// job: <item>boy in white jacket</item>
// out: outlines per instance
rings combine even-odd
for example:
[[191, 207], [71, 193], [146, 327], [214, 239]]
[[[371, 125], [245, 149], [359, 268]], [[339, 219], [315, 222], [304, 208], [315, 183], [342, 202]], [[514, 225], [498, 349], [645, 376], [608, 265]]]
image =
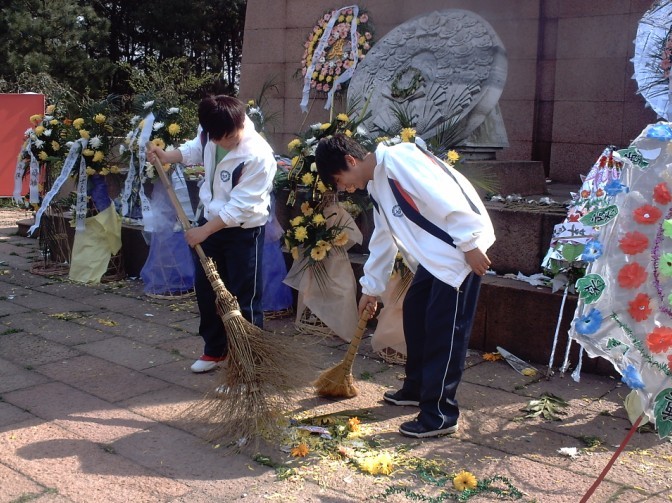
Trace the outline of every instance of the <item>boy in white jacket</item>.
[[[205, 177], [199, 193], [203, 214], [197, 226], [185, 232], [189, 246], [201, 245], [206, 255], [212, 258], [226, 287], [237, 299], [244, 317], [261, 328], [263, 321], [262, 292], [262, 253], [264, 241], [264, 226], [269, 217], [272, 185], [276, 164], [271, 147], [255, 130], [253, 123], [247, 118], [244, 104], [236, 98], [221, 95], [205, 98], [199, 103], [198, 113], [200, 126], [198, 135], [175, 150], [167, 151], [152, 146], [148, 155], [149, 162], [155, 156], [163, 163], [205, 164]], [[201, 318], [199, 332], [205, 343], [203, 354], [190, 368], [197, 373], [213, 370], [227, 356], [227, 339], [223, 323], [216, 310], [216, 297], [197, 256], [193, 254], [196, 265], [195, 288]]]
[[464, 176], [428, 152], [420, 144], [402, 143], [389, 147], [381, 144], [372, 154], [344, 134], [320, 140], [316, 150], [316, 165], [323, 182], [340, 190], [367, 189], [373, 201], [375, 228], [369, 245], [370, 253], [361, 279], [362, 295], [359, 304], [360, 314], [368, 305], [372, 313], [389, 277], [398, 250], [416, 274], [403, 303], [403, 324], [407, 347], [406, 379], [400, 391], [384, 393], [384, 400], [391, 404], [419, 406], [420, 412], [416, 419], [400, 425], [399, 432], [409, 437], [423, 438], [454, 433], [458, 427], [459, 408], [455, 396], [463, 371], [481, 280], [491, 263], [485, 252], [495, 241], [494, 231], [486, 210], [474, 188]]

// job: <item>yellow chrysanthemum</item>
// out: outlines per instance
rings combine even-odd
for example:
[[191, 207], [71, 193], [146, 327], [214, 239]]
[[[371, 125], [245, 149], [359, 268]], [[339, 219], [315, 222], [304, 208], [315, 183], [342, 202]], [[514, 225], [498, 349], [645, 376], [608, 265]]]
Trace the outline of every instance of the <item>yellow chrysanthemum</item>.
[[332, 245], [328, 242], [324, 240], [319, 240], [318, 242], [317, 240], [316, 247], [317, 247], [325, 249], [327, 252], [331, 250], [332, 249]]
[[452, 164], [456, 162], [460, 159], [460, 157], [459, 153], [454, 150], [449, 150], [447, 154], [447, 160]]
[[299, 252], [298, 247], [292, 247], [291, 250], [292, 259], [297, 260], [299, 259]]
[[467, 489], [475, 489], [477, 486], [477, 480], [475, 476], [471, 473], [466, 471], [462, 471], [456, 475], [453, 480], [453, 484], [454, 488], [458, 491], [463, 491]]
[[336, 246], [343, 246], [348, 243], [349, 237], [348, 232], [342, 231], [334, 238], [333, 243]]
[[43, 134], [45, 130], [45, 127], [40, 125], [35, 128], [35, 134], [39, 136]]
[[343, 133], [348, 137], [352, 137], [352, 132], [353, 131], [347, 130]]
[[377, 469], [378, 469], [376, 461], [373, 456], [369, 456], [359, 461], [359, 468], [363, 471], [370, 474], [374, 475], [378, 473]]
[[87, 141], [90, 137], [90, 135], [88, 131], [84, 129], [80, 129], [79, 131], [81, 139], [87, 139]]
[[287, 148], [290, 152], [301, 145], [301, 140], [298, 139], [294, 139], [288, 143]]
[[416, 130], [412, 128], [405, 128], [400, 132], [400, 136], [403, 142], [410, 142], [415, 138], [416, 134]]
[[151, 142], [152, 144], [162, 149], [165, 149], [166, 145], [164, 140], [160, 138], [155, 138], [151, 140]]
[[294, 232], [294, 236], [297, 241], [302, 242], [306, 240], [308, 236], [308, 232], [305, 226], [300, 226], [296, 228]]
[[100, 175], [105, 176], [109, 174], [110, 173], [110, 169], [106, 167], [100, 170]]
[[302, 224], [303, 222], [303, 217], [301, 216], [297, 216], [290, 220], [290, 223], [292, 227], [296, 227]]
[[85, 121], [84, 120], [83, 118], [76, 118], [72, 123], [73, 127], [78, 130], [83, 126]]
[[48, 154], [44, 151], [40, 151], [38, 154], [38, 156], [39, 160], [44, 161], [46, 161], [48, 157]]
[[116, 165], [114, 165], [110, 167], [110, 173], [115, 174], [117, 174], [121, 172], [120, 168]]
[[324, 259], [325, 258], [327, 254], [327, 250], [324, 248], [320, 247], [316, 247], [311, 250], [311, 251], [310, 255], [312, 259], [316, 261], [320, 261]]
[[95, 164], [95, 162], [100, 162], [105, 158], [105, 154], [101, 151], [96, 151], [94, 155], [92, 160]]
[[247, 105], [251, 107], [254, 107], [255, 105], [255, 100], [251, 99], [249, 101], [248, 99]]
[[357, 417], [353, 417], [348, 420], [348, 426], [349, 430], [354, 432], [360, 430], [360, 421]]
[[104, 114], [100, 113], [99, 113], [95, 115], [93, 119], [98, 124], [102, 124], [106, 121], [106, 117]]
[[338, 121], [347, 122], [349, 121], [349, 117], [348, 115], [344, 113], [339, 113], [336, 118]]
[[53, 126], [60, 124], [59, 123], [59, 121], [57, 119], [53, 119], [48, 123]]
[[321, 193], [322, 193], [326, 192], [327, 188], [321, 180], [320, 180], [317, 185], [317, 190]]
[[87, 167], [86, 169], [86, 173], [88, 176], [92, 176], [92, 175], [96, 174], [96, 170], [90, 167]]
[[319, 213], [318, 213], [314, 215], [312, 220], [315, 225], [322, 225], [326, 223], [326, 220], [323, 214]]
[[30, 116], [30, 121], [34, 123], [40, 122], [42, 119], [42, 115], [38, 114], [37, 114]]
[[381, 452], [376, 458], [376, 463], [378, 467], [378, 473], [386, 475], [390, 475], [393, 469], [393, 459], [390, 453], [386, 452]]
[[52, 105], [47, 106], [46, 111], [46, 113], [51, 115], [52, 114], [54, 113], [56, 107], [52, 103]]
[[328, 129], [331, 125], [331, 123], [324, 123], [320, 125], [320, 130], [324, 130]]
[[168, 127], [167, 129], [170, 136], [176, 136], [181, 132], [181, 128], [179, 124], [175, 123], [171, 123]]
[[291, 166], [294, 168], [298, 164], [299, 160], [299, 156], [294, 156], [291, 161]]
[[60, 148], [60, 144], [56, 141], [55, 140], [51, 142], [51, 147], [53, 151], [58, 151]]
[[291, 455], [295, 457], [304, 457], [308, 454], [309, 450], [308, 446], [306, 444], [302, 443], [297, 446], [291, 449]]
[[315, 179], [314, 175], [311, 173], [306, 173], [302, 176], [301, 180], [304, 185], [312, 185]]
[[312, 215], [314, 213], [314, 209], [310, 206], [310, 202], [306, 201], [301, 204], [300, 208], [303, 215], [308, 216]]
[[92, 157], [94, 154], [95, 153], [93, 149], [85, 149], [82, 151], [82, 155], [88, 157]]

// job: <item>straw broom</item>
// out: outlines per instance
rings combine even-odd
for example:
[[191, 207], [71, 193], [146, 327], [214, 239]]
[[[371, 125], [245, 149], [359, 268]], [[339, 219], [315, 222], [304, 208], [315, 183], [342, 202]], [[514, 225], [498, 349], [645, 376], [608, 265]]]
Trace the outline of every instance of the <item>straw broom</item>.
[[353, 361], [361, 342], [362, 337], [371, 314], [368, 305], [361, 315], [355, 333], [349, 344], [346, 354], [342, 362], [321, 373], [317, 380], [313, 383], [316, 389], [316, 393], [322, 396], [329, 397], [338, 397], [351, 398], [358, 395], [359, 391], [354, 382], [352, 371]]
[[[206, 256], [201, 246], [197, 244], [194, 248], [216, 295], [216, 307], [226, 330], [228, 345], [228, 366], [214, 390], [207, 395], [205, 400], [190, 411], [190, 415], [214, 424], [211, 433], [211, 440], [217, 440], [227, 437], [238, 439], [239, 446], [254, 438], [258, 440], [261, 435], [277, 432], [281, 425], [284, 409], [289, 406], [292, 392], [309, 383], [307, 373], [310, 366], [308, 354], [291, 339], [278, 340], [277, 336], [254, 325], [243, 317], [237, 300], [226, 288], [219, 275], [213, 260]], [[186, 215], [160, 162], [157, 158], [153, 164], [185, 231], [191, 227], [191, 223]]]

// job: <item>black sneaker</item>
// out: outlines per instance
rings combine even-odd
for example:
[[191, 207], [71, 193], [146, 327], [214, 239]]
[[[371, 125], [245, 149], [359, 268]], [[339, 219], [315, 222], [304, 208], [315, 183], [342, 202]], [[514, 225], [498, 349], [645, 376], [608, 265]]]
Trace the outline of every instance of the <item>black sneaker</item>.
[[407, 392], [402, 389], [395, 392], [390, 391], [384, 392], [383, 399], [387, 402], [395, 405], [402, 406], [419, 406], [419, 400], [414, 397], [410, 396]]
[[428, 438], [452, 434], [458, 431], [458, 425], [457, 423], [451, 426], [448, 426], [437, 429], [430, 429], [423, 425], [419, 420], [416, 419], [411, 421], [405, 422], [400, 425], [399, 431], [402, 435], [415, 438]]

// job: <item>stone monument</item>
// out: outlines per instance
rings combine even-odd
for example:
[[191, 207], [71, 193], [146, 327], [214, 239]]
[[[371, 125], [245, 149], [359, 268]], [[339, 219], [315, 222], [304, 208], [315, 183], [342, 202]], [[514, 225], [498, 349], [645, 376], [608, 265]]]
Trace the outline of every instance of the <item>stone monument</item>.
[[449, 129], [451, 147], [460, 147], [461, 153], [480, 152], [479, 158], [494, 158], [494, 151], [508, 146], [508, 140], [498, 104], [506, 79], [507, 69], [506, 53], [501, 41], [490, 25], [474, 12], [458, 9], [447, 9], [418, 16], [396, 27], [375, 44], [364, 60], [358, 64], [348, 89], [348, 97], [359, 97], [363, 104], [368, 98], [371, 115], [363, 124], [372, 132], [387, 131], [397, 123], [396, 115], [400, 110], [413, 119], [417, 133], [426, 139]]

